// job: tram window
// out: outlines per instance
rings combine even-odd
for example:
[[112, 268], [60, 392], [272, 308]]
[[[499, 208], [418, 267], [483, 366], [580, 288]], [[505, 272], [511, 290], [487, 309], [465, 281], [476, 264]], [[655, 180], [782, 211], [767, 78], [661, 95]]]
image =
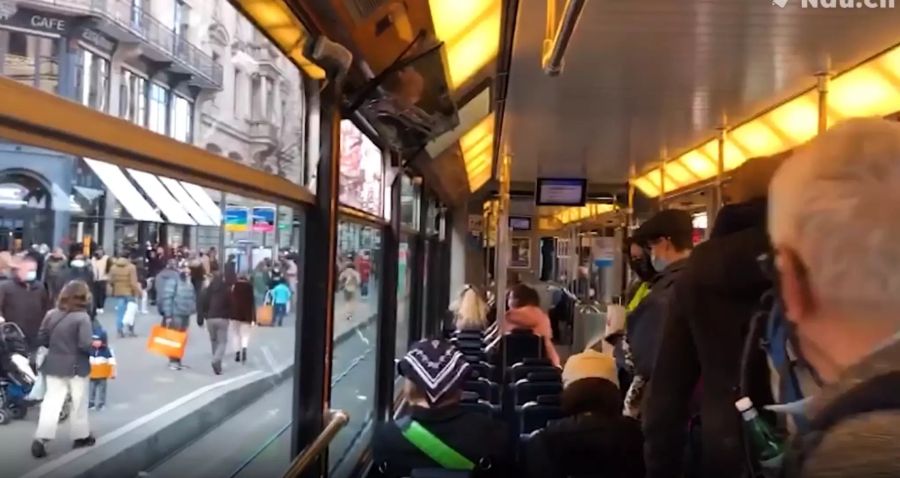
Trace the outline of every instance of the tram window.
[[[115, 380], [106, 381], [105, 399], [94, 385], [93, 410], [87, 414], [91, 431], [101, 437], [143, 416], [141, 427], [149, 430], [164, 426], [174, 414], [188, 421], [207, 415], [218, 396], [250, 386], [256, 380], [276, 383], [274, 388], [245, 406], [278, 411], [265, 433], [273, 437], [292, 417], [293, 386], [290, 373], [284, 373], [293, 364], [299, 296], [298, 272], [302, 270], [300, 244], [304, 224], [302, 210], [215, 190], [153, 172], [163, 186], [187, 212], [193, 224], [164, 222], [165, 214], [157, 213], [159, 194], [149, 196], [129, 172], [115, 164], [0, 140], [0, 251], [27, 252], [44, 262], [39, 279], [55, 297], [66, 282], [74, 278], [90, 283], [98, 320], [118, 361]], [[34, 472], [39, 463], [20, 451], [29, 448], [41, 409], [34, 407], [0, 429], [0, 461], [9, 474], [19, 476]], [[177, 343], [187, 336], [180, 362], [159, 354], [173, 349], [148, 348], [148, 337], [162, 333], [155, 328], [165, 322], [171, 329], [164, 332]], [[13, 310], [0, 311], [7, 320], [21, 325], [27, 335], [36, 333], [35, 317], [16, 316]], [[222, 203], [247, 208], [246, 221], [226, 221], [221, 213]], [[247, 280], [233, 291], [216, 278], [232, 270]], [[141, 290], [134, 290], [132, 282], [118, 280], [120, 269], [134, 269]], [[167, 260], [184, 261], [191, 273], [182, 279], [177, 268], [167, 269]], [[199, 325], [191, 303], [206, 311], [205, 321]], [[176, 301], [169, 294], [191, 295], [198, 302]], [[244, 306], [231, 308], [223, 298], [230, 298]], [[186, 288], [170, 288], [173, 279]], [[54, 446], [48, 447], [50, 454], [62, 453]], [[286, 452], [281, 458], [286, 465], [291, 458]], [[46, 253], [59, 248], [61, 255]], [[200, 437], [187, 434], [186, 441]], [[62, 428], [55, 438], [64, 438]], [[259, 326], [253, 327], [254, 314]]]
[[348, 412], [351, 418], [349, 423], [330, 445], [329, 458], [329, 467], [332, 471], [366, 444], [367, 438], [362, 431], [366, 430], [373, 417], [376, 382], [375, 352], [377, 340], [381, 260], [381, 232], [375, 227], [342, 220], [338, 226], [339, 247], [338, 254], [333, 356], [331, 406]]
[[[395, 337], [395, 358], [401, 358], [406, 352], [408, 348], [410, 329], [410, 319], [412, 315], [410, 295], [412, 290], [411, 282], [412, 280], [412, 267], [414, 252], [412, 246], [412, 242], [405, 238], [399, 243], [398, 258], [397, 308], [396, 334]], [[401, 392], [400, 387], [395, 387], [395, 396]]]

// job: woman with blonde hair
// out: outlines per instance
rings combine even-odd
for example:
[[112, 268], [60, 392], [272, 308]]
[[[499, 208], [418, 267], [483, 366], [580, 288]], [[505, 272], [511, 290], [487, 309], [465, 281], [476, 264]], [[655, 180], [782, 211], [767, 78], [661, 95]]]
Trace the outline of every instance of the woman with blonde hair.
[[480, 293], [473, 286], [467, 285], [461, 293], [458, 302], [454, 315], [454, 326], [457, 331], [468, 330], [475, 330], [482, 331], [488, 327], [487, 314], [488, 308], [486, 303], [481, 297]]

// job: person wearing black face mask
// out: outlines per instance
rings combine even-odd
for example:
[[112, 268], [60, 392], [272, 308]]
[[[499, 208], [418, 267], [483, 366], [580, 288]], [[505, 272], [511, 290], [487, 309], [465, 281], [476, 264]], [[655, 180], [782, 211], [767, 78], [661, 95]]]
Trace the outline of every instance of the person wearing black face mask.
[[627, 311], [632, 311], [649, 292], [649, 286], [655, 278], [657, 274], [653, 267], [649, 251], [633, 240], [630, 239], [626, 241], [626, 252], [630, 270], [635, 274], [636, 278], [629, 287], [626, 293], [624, 302], [627, 306]]

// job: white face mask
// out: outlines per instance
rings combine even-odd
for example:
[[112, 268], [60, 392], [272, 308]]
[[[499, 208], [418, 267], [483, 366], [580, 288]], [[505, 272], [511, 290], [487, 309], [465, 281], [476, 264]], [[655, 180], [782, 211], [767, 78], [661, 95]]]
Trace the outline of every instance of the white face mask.
[[75, 268], [81, 268], [85, 266], [85, 261], [83, 260], [76, 259], [72, 261], [71, 262], [71, 266]]
[[655, 255], [656, 254], [651, 254], [651, 262], [654, 269], [658, 272], [662, 272], [668, 265], [668, 261], [662, 258]]

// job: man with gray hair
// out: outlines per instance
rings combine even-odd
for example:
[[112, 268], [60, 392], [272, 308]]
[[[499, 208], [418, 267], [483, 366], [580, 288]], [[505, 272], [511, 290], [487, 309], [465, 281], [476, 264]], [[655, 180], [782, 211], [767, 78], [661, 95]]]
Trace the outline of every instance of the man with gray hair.
[[811, 431], [795, 439], [788, 453], [787, 475], [801, 477], [900, 476], [900, 318], [900, 215], [895, 208], [900, 201], [900, 125], [879, 119], [856, 119], [837, 125], [801, 148], [779, 168], [770, 186], [768, 228], [774, 250], [780, 296], [804, 361], [816, 371], [827, 385], [806, 407]]

